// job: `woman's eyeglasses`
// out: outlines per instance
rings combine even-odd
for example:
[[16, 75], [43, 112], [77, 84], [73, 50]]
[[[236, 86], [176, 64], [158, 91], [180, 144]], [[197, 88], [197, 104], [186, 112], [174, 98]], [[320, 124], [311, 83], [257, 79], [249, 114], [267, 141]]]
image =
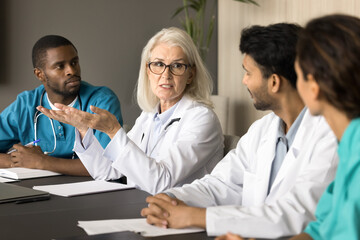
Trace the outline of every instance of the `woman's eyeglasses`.
[[189, 66], [190, 67], [192, 66], [189, 64], [177, 63], [173, 63], [169, 65], [167, 65], [162, 62], [151, 62], [147, 64], [151, 72], [155, 74], [160, 75], [164, 72], [167, 67], [169, 67], [170, 72], [174, 75], [179, 76], [183, 75]]

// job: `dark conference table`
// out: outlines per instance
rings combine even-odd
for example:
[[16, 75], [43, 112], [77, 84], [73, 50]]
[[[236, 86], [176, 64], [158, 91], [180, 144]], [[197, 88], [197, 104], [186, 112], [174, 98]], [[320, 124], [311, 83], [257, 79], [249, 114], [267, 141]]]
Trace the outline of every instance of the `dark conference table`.
[[[87, 235], [83, 229], [77, 226], [79, 220], [83, 221], [109, 219], [117, 219], [140, 218], [140, 212], [142, 208], [146, 206], [145, 198], [150, 194], [136, 189], [125, 190], [79, 196], [69, 198], [52, 195], [49, 200], [19, 204], [11, 203], [0, 204], [0, 240], [19, 240], [24, 239], [35, 240], [66, 239], [70, 237], [84, 237], [80, 239], [87, 239]], [[14, 184], [31, 188], [37, 185], [46, 185], [87, 181], [92, 179], [88, 177], [57, 176], [50, 177], [24, 180], [10, 184]], [[190, 240], [194, 239], [207, 240], [215, 238], [207, 237], [205, 232], [199, 233], [147, 238], [157, 240], [178, 240], [183, 239]]]

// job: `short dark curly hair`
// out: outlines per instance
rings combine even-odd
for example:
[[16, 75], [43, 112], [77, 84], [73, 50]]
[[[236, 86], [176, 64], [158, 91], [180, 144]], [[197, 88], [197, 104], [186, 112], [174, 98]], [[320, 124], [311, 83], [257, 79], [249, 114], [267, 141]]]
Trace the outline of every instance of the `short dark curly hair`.
[[332, 105], [339, 110], [343, 112], [351, 119], [355, 118], [360, 116], [360, 19], [353, 16], [338, 14], [329, 15], [314, 19], [308, 23], [301, 33], [297, 47], [299, 65], [304, 75], [305, 82], [308, 74], [312, 74], [320, 87], [320, 94]]
[[43, 67], [45, 56], [46, 58], [46, 53], [48, 49], [63, 46], [69, 45], [73, 46], [76, 52], [77, 52], [77, 50], [75, 46], [67, 39], [61, 36], [55, 35], [46, 35], [38, 40], [34, 45], [32, 51], [32, 59], [33, 67], [36, 68], [38, 67], [41, 68]]
[[269, 78], [273, 73], [283, 77], [290, 81], [292, 87], [296, 89], [296, 82], [297, 76], [294, 67], [296, 56], [296, 46], [298, 38], [298, 35], [301, 29], [299, 25], [288, 23], [279, 23], [277, 24], [273, 24], [266, 26], [255, 25], [242, 30], [240, 42], [240, 51], [244, 54], [250, 55], [258, 65], [264, 78]]

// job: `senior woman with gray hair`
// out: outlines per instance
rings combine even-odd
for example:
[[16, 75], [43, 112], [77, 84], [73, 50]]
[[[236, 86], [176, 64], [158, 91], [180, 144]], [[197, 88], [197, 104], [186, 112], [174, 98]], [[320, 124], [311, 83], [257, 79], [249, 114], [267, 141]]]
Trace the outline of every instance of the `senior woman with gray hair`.
[[[92, 114], [59, 104], [54, 105], [61, 110], [56, 111], [38, 107], [39, 110], [49, 117], [72, 125], [77, 128], [76, 135], [75, 151], [90, 174], [95, 179], [117, 179], [123, 176], [127, 177], [128, 184], [132, 184], [136, 187], [152, 194], [158, 193], [170, 188], [183, 185], [201, 177], [210, 172], [217, 163], [223, 156], [223, 137], [219, 121], [212, 109], [210, 98], [212, 87], [212, 80], [198, 53], [193, 41], [185, 31], [173, 27], [162, 30], [151, 38], [143, 50], [137, 86], [137, 101], [142, 111], [130, 132], [126, 134], [114, 116], [108, 111], [91, 106]], [[94, 128], [107, 134], [112, 140], [104, 150], [92, 133]]]

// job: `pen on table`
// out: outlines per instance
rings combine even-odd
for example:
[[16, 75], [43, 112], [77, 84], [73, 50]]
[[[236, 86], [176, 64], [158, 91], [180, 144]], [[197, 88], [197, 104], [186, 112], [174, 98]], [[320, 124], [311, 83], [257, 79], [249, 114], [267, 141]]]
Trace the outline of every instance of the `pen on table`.
[[[24, 145], [25, 146], [30, 146], [40, 141], [40, 139], [36, 139], [38, 140], [35, 140]], [[9, 154], [13, 152], [18, 151], [16, 149], [12, 148], [6, 153]]]
[[133, 231], [137, 234], [142, 235], [147, 232], [143, 231]]

